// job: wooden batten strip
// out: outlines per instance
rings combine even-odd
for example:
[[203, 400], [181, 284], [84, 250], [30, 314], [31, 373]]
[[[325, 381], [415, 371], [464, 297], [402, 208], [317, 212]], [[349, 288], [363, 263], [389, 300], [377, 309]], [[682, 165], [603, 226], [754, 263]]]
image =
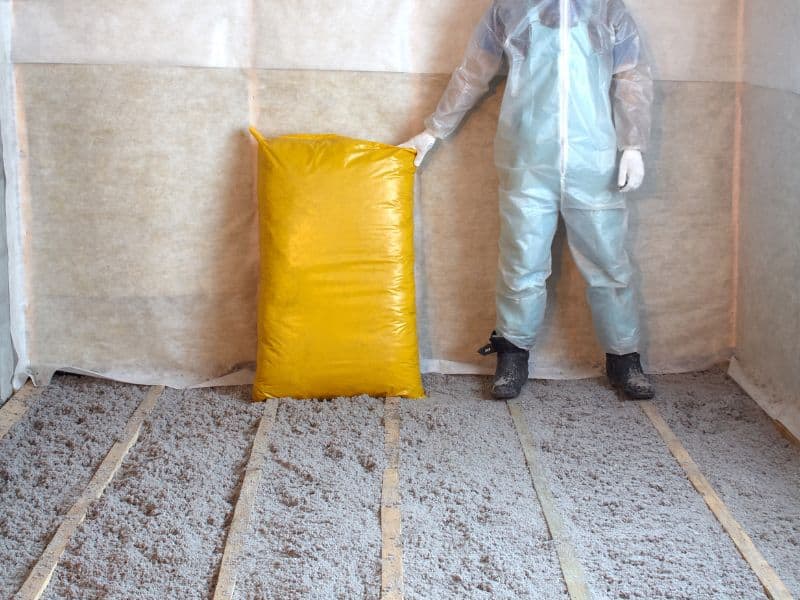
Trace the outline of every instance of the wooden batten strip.
[[385, 449], [388, 461], [383, 477], [381, 508], [382, 550], [382, 567], [381, 598], [385, 600], [402, 600], [404, 596], [404, 583], [401, 502], [399, 482], [400, 450], [400, 400], [396, 398], [388, 398], [385, 402], [384, 416], [385, 432]]
[[246, 467], [244, 478], [228, 532], [214, 594], [214, 600], [228, 600], [233, 598], [236, 582], [237, 572], [236, 563], [241, 553], [252, 515], [265, 461], [269, 451], [268, 446], [269, 434], [275, 422], [278, 400], [269, 400], [265, 404]]
[[791, 593], [757, 548], [750, 537], [735, 518], [700, 470], [678, 438], [672, 431], [657, 409], [656, 405], [649, 401], [639, 403], [641, 408], [651, 421], [674, 457], [684, 470], [690, 481], [703, 498], [712, 512], [721, 524], [763, 585], [769, 597], [775, 600], [792, 600]]
[[67, 513], [57, 530], [17, 594], [16, 598], [23, 600], [38, 600], [46, 589], [71, 537], [85, 518], [89, 508], [100, 497], [117, 472], [129, 450], [137, 441], [143, 422], [152, 411], [164, 389], [163, 385], [150, 388], [146, 396], [131, 416], [127, 423], [120, 440], [115, 442], [98, 468], [81, 496]]
[[554, 541], [563, 576], [570, 596], [574, 600], [588, 600], [591, 596], [583, 568], [577, 557], [576, 553], [549, 487], [544, 469], [538, 455], [538, 451], [524, 414], [518, 402], [510, 400], [508, 407], [523, 450], [533, 485], [552, 538]]
[[0, 407], [0, 440], [4, 437], [12, 427], [18, 423], [26, 413], [30, 405], [39, 394], [41, 388], [35, 388], [29, 380], [25, 385], [7, 400], [5, 404]]

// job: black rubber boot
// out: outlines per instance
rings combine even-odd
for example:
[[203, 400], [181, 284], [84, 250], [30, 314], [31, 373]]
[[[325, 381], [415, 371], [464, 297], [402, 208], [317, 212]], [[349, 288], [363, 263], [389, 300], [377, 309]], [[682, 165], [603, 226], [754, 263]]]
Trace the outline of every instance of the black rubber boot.
[[496, 332], [492, 332], [489, 343], [477, 351], [484, 356], [497, 353], [497, 364], [492, 387], [492, 396], [499, 400], [507, 400], [515, 398], [519, 395], [524, 384], [528, 378], [528, 371], [529, 351], [519, 348], [501, 336], [497, 336]]
[[606, 354], [606, 372], [612, 386], [619, 389], [631, 400], [643, 400], [652, 399], [655, 395], [655, 390], [652, 384], [643, 372], [640, 361], [640, 356], [637, 352], [623, 355]]

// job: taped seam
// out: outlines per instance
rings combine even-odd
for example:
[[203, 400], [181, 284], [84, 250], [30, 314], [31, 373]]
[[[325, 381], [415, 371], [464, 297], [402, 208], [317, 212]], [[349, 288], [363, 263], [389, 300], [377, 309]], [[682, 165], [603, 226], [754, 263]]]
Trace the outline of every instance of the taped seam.
[[736, 349], [738, 345], [739, 282], [740, 278], [740, 234], [741, 230], [740, 217], [742, 178], [743, 111], [744, 73], [744, 0], [738, 0], [737, 34], [737, 76], [738, 80], [735, 91], [734, 138], [734, 146], [731, 187], [732, 191], [731, 206], [732, 230], [732, 264], [731, 321], [730, 347]]

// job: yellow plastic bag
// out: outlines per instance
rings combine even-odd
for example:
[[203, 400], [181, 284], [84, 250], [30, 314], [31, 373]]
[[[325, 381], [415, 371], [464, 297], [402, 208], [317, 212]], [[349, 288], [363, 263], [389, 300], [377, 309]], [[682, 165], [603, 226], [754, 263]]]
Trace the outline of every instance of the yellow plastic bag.
[[414, 284], [413, 218], [414, 150], [329, 135], [295, 135], [266, 140], [255, 128], [249, 129], [259, 144], [259, 180], [258, 187], [261, 255], [257, 371], [253, 389], [253, 400], [281, 397], [322, 398], [358, 395], [424, 397], [419, 367]]

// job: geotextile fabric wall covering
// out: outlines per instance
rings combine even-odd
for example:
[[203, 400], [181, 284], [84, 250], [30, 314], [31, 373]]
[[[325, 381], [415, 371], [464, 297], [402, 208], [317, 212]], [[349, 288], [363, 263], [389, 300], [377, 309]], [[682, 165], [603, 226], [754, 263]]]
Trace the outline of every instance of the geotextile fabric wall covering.
[[259, 290], [257, 371], [252, 393], [254, 400], [285, 397], [312, 398], [360, 395], [424, 397], [419, 366], [415, 308], [413, 199], [415, 151], [407, 149], [332, 135], [295, 135], [266, 140], [253, 128], [251, 132], [258, 142], [258, 185], [261, 270]]
[[800, 170], [797, 165], [800, 154], [800, 70], [796, 64], [800, 52], [800, 4], [794, 0], [748, 0], [743, 8], [744, 35], [743, 58], [745, 83], [741, 87], [742, 143], [740, 222], [738, 259], [737, 361], [730, 373], [753, 395], [772, 417], [779, 420], [800, 438], [800, 268]]
[[[396, 2], [237, 0], [223, 4], [204, 1], [108, 3], [97, 0], [0, 2], [14, 18], [10, 92], [1, 99], [17, 146], [3, 158], [18, 170], [7, 190], [7, 202], [19, 217], [18, 238], [9, 240], [12, 273], [25, 273], [12, 287], [12, 329], [18, 354], [17, 384], [30, 374], [45, 382], [54, 369], [67, 369], [130, 381], [185, 386], [249, 381], [255, 359], [257, 248], [254, 147], [245, 130], [251, 122], [268, 137], [298, 132], [329, 133], [396, 144], [421, 131], [489, 0], [400, 1]], [[648, 172], [643, 189], [627, 197], [631, 212], [630, 248], [641, 290], [645, 362], [650, 370], [665, 372], [702, 368], [729, 357], [735, 344], [736, 147], [739, 7], [737, 0], [682, 1], [630, 0], [629, 5], [648, 43], [656, 80], [653, 142], [645, 158]], [[423, 371], [488, 372], [493, 366], [474, 352], [494, 326], [494, 282], [497, 257], [497, 182], [491, 152], [501, 93], [493, 93], [470, 115], [460, 131], [436, 150], [418, 176], [416, 225], [418, 318]], [[549, 377], [585, 376], [601, 373], [603, 355], [595, 339], [581, 279], [559, 234], [556, 238], [550, 304], [536, 357], [534, 374]]]

